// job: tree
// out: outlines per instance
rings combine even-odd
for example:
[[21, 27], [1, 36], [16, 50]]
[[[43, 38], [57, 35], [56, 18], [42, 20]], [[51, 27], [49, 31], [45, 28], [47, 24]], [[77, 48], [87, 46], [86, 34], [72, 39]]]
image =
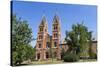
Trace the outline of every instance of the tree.
[[66, 52], [62, 47], [61, 54], [61, 59], [63, 59], [64, 55], [65, 57]]
[[82, 24], [78, 24], [74, 25], [76, 24], [72, 25], [72, 31], [71, 31], [65, 34], [67, 35], [65, 39], [69, 45], [70, 49], [71, 49], [70, 52], [72, 52], [80, 56], [81, 57], [82, 56], [86, 56], [84, 57], [88, 56], [88, 52], [87, 54], [88, 50], [87, 52], [89, 46], [88, 45], [89, 37], [87, 36], [90, 36], [89, 32], [91, 31], [88, 31], [87, 27], [83, 25], [83, 22]]
[[23, 60], [31, 59], [31, 58], [33, 54], [33, 48], [34, 47], [30, 46], [30, 42], [31, 42], [33, 38], [32, 37], [32, 31], [28, 24], [27, 25], [27, 21], [22, 21], [21, 18], [17, 19], [16, 16], [16, 15], [12, 15], [11, 19], [12, 18], [11, 22], [12, 20], [12, 24], [11, 39], [11, 44], [12, 44], [11, 48], [12, 54], [11, 53], [12, 57], [11, 59], [12, 61], [11, 65], [14, 65], [21, 64], [21, 62], [25, 61]]

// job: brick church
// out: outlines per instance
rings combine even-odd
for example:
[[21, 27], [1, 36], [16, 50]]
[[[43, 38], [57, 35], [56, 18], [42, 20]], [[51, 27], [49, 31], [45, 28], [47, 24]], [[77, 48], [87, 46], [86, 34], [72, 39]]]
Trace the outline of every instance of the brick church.
[[[59, 15], [55, 15], [53, 19], [52, 26], [52, 33], [51, 37], [50, 34], [48, 32], [48, 26], [47, 21], [45, 16], [43, 16], [39, 26], [38, 28], [38, 32], [37, 35], [38, 33], [36, 45], [35, 47], [36, 49], [36, 60], [47, 60], [51, 58], [53, 58], [59, 60], [61, 59], [61, 51], [63, 48], [66, 52], [69, 48], [68, 49], [68, 45], [65, 41], [65, 39], [61, 44], [61, 39], [60, 41], [61, 37], [61, 33], [60, 30], [61, 32], [60, 27], [60, 20], [58, 16]], [[92, 41], [91, 49], [93, 53], [97, 54], [97, 41]]]
[[45, 17], [46, 16], [43, 16], [40, 24], [38, 29], [38, 33], [36, 45], [36, 60], [46, 60], [50, 58], [51, 58], [51, 54], [53, 58], [54, 57], [56, 59], [61, 59], [61, 55], [60, 42], [61, 35], [60, 30], [60, 20], [58, 16], [56, 14], [53, 19], [52, 26], [52, 36], [49, 35], [48, 30], [48, 26], [47, 21]]

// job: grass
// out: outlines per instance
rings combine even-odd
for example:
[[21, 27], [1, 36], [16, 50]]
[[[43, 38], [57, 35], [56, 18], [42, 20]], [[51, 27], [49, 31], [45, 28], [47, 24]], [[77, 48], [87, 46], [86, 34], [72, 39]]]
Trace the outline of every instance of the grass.
[[44, 64], [56, 64], [63, 63], [63, 61], [54, 59], [52, 60], [51, 58], [50, 60], [40, 61], [33, 61], [32, 64], [34, 65], [38, 65], [41, 64], [39, 65]]
[[[69, 62], [63, 62], [63, 60], [59, 60], [53, 59], [54, 60], [50, 59], [49, 60], [37, 61], [32, 61], [31, 63], [27, 63], [27, 65], [37, 65], [50, 64], [56, 64], [67, 63], [71, 63]], [[81, 62], [94, 62], [98, 60], [94, 59], [81, 59], [76, 63]], [[75, 62], [70, 62], [73, 63]]]
[[98, 60], [95, 59], [80, 59], [79, 62], [94, 62]]
[[[67, 62], [63, 62], [62, 60], [58, 60], [54, 59], [52, 62], [52, 60], [40, 61], [33, 61], [32, 64], [35, 65], [48, 64], [56, 64], [65, 63], [69, 63]], [[95, 59], [83, 59], [85, 60], [81, 59], [77, 62], [91, 62], [98, 61]], [[72, 61], [72, 63], [73, 63], [73, 62]]]

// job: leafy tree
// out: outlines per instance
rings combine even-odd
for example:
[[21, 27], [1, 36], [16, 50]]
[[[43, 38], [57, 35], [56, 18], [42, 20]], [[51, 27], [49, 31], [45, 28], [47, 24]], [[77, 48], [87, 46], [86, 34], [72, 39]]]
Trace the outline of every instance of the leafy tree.
[[35, 50], [36, 52], [35, 48], [31, 48], [33, 47], [29, 45], [26, 45], [26, 53], [25, 57], [26, 55], [26, 60], [31, 59], [29, 60], [34, 60], [35, 56]]
[[32, 31], [28, 24], [27, 25], [27, 21], [23, 21], [19, 18], [18, 20], [16, 17], [16, 15], [12, 15], [12, 21], [11, 19], [12, 23], [12, 28], [11, 35], [12, 41], [11, 39], [12, 43], [11, 41], [12, 45], [11, 47], [12, 55], [12, 59], [11, 57], [12, 62], [11, 65], [15, 65], [20, 64], [25, 60], [31, 59], [33, 55], [34, 51], [33, 53], [34, 49], [33, 50], [32, 46], [30, 46], [30, 42], [32, 41]]
[[66, 53], [62, 59], [65, 61], [63, 62], [75, 62], [79, 60], [79, 58], [76, 54], [70, 53]]
[[61, 59], [63, 59], [64, 55], [65, 57], [66, 52], [63, 48], [61, 51]]
[[80, 56], [86, 56], [84, 57], [88, 56], [88, 52], [87, 54], [88, 50], [88, 46], [89, 48], [88, 43], [90, 34], [88, 33], [91, 31], [88, 31], [87, 27], [83, 25], [83, 22], [82, 24], [78, 24], [74, 25], [76, 24], [72, 25], [72, 31], [66, 33], [66, 38], [65, 39], [69, 45], [70, 48], [70, 52], [72, 52]]

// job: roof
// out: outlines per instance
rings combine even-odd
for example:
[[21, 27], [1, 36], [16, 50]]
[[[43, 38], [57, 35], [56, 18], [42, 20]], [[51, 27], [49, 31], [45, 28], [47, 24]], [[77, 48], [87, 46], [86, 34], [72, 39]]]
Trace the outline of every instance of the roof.
[[40, 26], [44, 26], [46, 23], [47, 25], [46, 21], [46, 17], [44, 16], [43, 15], [42, 20], [40, 24]]
[[97, 41], [92, 41], [92, 43], [97, 43]]
[[56, 14], [53, 19], [54, 24], [58, 24], [59, 22], [59, 16]]

